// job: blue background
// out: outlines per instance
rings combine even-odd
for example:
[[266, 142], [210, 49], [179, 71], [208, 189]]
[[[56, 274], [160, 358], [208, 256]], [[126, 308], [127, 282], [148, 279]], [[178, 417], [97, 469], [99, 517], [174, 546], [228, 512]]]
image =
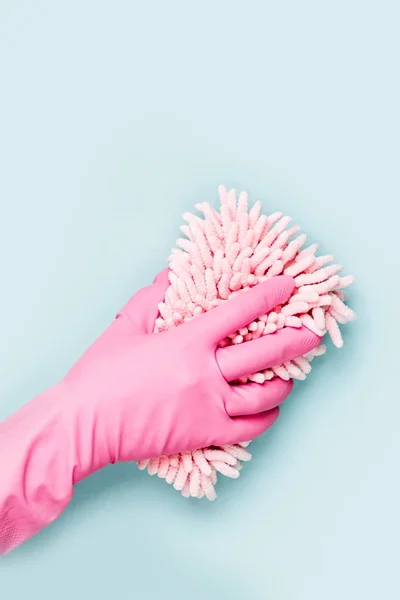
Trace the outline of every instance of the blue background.
[[103, 598], [253, 600], [399, 598], [399, 495], [398, 296], [399, 149], [398, 18], [395, 1], [179, 1], [0, 1], [0, 266], [1, 270], [0, 419], [57, 380], [102, 330], [130, 295], [163, 267], [182, 221], [181, 214], [199, 201], [215, 201], [218, 183], [249, 190], [252, 199], [263, 199], [266, 211], [284, 210], [358, 277], [350, 301], [360, 318], [345, 331], [345, 348], [320, 359], [309, 381], [298, 384], [275, 427], [253, 446], [254, 458], [237, 481], [221, 481], [216, 503], [185, 500], [163, 482], [139, 472], [133, 464], [110, 467], [81, 483], [70, 506], [55, 524], [0, 561], [0, 594], [3, 599]]

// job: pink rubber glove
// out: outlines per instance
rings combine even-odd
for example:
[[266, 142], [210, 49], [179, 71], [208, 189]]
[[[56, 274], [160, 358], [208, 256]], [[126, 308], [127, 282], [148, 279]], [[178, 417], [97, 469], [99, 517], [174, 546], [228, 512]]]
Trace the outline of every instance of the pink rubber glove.
[[255, 438], [265, 431], [277, 418], [280, 404], [292, 389], [292, 383], [277, 378], [262, 385], [253, 383], [233, 387], [227, 383], [241, 376], [292, 359], [309, 351], [321, 341], [307, 329], [286, 329], [244, 344], [223, 348], [216, 348], [220, 340], [286, 300], [294, 288], [292, 279], [286, 276], [277, 277], [238, 296], [212, 311], [178, 327], [152, 335], [158, 304], [164, 297], [168, 284], [168, 273], [164, 270], [152, 285], [143, 289], [131, 299], [104, 334], [91, 346], [60, 383], [28, 403], [0, 425], [0, 553], [8, 552], [54, 520], [64, 509], [72, 498], [74, 484], [104, 466], [119, 461], [133, 461], [210, 445], [221, 445]]

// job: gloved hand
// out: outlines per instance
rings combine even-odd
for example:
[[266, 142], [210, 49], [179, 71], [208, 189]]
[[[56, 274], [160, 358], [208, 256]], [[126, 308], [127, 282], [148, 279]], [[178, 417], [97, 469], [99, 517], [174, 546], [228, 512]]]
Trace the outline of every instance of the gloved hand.
[[292, 384], [277, 378], [261, 385], [254, 383], [233, 387], [228, 383], [243, 375], [290, 360], [309, 351], [320, 343], [320, 338], [306, 329], [286, 329], [241, 345], [219, 348], [218, 341], [286, 300], [295, 286], [288, 276], [276, 277], [230, 300], [218, 308], [176, 328], [152, 335], [159, 302], [163, 300], [168, 284], [168, 273], [164, 270], [153, 284], [137, 293], [120, 312], [115, 320], [78, 361], [59, 384], [35, 398], [0, 425], [0, 553], [7, 552], [51, 522], [62, 512], [72, 497], [74, 484], [107, 464], [119, 461], [133, 461], [210, 445], [221, 445], [255, 438], [267, 429], [277, 418], [280, 404], [291, 390]]

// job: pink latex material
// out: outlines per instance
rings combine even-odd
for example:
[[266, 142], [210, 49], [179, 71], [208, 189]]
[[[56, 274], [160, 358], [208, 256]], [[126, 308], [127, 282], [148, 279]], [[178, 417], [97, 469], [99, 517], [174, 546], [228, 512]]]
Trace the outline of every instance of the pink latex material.
[[[28, 403], [0, 425], [0, 554], [9, 551], [50, 523], [62, 512], [72, 498], [74, 484], [107, 464], [119, 461], [136, 461], [200, 448], [234, 444], [239, 440], [249, 440], [263, 433], [277, 418], [280, 404], [292, 389], [292, 383], [279, 378], [261, 385], [253, 382], [237, 387], [227, 382], [252, 372], [291, 360], [310, 351], [319, 344], [320, 338], [306, 328], [286, 329], [239, 347], [233, 356], [230, 348], [218, 347], [220, 340], [287, 300], [294, 288], [294, 281], [288, 276], [276, 277], [245, 292], [211, 311], [181, 326], [159, 333], [153, 333], [159, 303], [163, 300], [169, 284], [167, 272], [162, 272], [153, 285], [142, 290], [132, 298], [110, 326], [79, 360], [60, 383]], [[192, 486], [198, 485], [194, 476]]]

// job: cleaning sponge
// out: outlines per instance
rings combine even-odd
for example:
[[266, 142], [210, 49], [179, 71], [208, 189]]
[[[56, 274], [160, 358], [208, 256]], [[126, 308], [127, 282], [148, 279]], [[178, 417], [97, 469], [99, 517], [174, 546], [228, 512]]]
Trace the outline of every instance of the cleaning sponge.
[[[286, 327], [306, 327], [322, 337], [327, 333], [336, 347], [341, 348], [343, 342], [339, 327], [355, 318], [354, 312], [345, 304], [346, 296], [344, 289], [354, 281], [354, 276], [341, 276], [342, 267], [333, 263], [333, 255], [316, 256], [317, 244], [306, 246], [306, 234], [299, 234], [299, 226], [290, 226], [292, 220], [278, 211], [268, 216], [261, 213], [261, 203], [257, 202], [249, 209], [247, 192], [241, 192], [237, 199], [235, 190], [219, 186], [220, 210], [216, 210], [208, 203], [197, 204], [196, 208], [204, 217], [186, 213], [184, 217], [186, 224], [180, 227], [185, 237], [177, 240], [176, 247], [169, 258], [170, 284], [163, 301], [159, 306], [159, 315], [155, 324], [155, 333], [175, 327], [215, 307], [248, 288], [280, 274], [292, 276], [296, 286], [288, 302], [259, 318], [220, 342], [220, 347], [248, 342]], [[205, 448], [138, 462], [139, 469], [147, 469], [149, 474], [163, 478], [185, 496], [216, 498], [215, 487], [218, 473], [237, 479], [243, 462], [250, 460], [251, 456], [247, 449], [249, 442], [239, 442], [235, 445]], [[322, 344], [311, 352], [299, 358], [257, 373], [250, 373], [236, 382], [241, 385], [249, 381], [262, 383], [275, 377], [299, 379], [303, 380], [311, 370], [311, 362], [314, 357], [325, 353], [326, 347]]]

